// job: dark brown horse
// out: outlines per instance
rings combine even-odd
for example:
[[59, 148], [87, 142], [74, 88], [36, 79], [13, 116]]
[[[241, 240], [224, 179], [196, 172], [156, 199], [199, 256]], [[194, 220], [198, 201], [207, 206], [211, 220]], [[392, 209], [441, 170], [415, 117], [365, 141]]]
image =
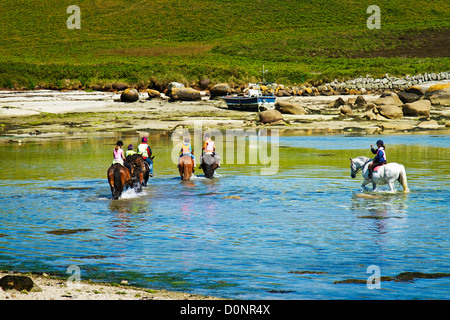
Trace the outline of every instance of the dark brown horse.
[[215, 156], [211, 153], [207, 153], [203, 154], [201, 163], [200, 167], [201, 167], [206, 177], [207, 178], [212, 179], [214, 175], [214, 173], [218, 166], [218, 162]]
[[119, 164], [115, 164], [110, 167], [107, 172], [108, 181], [111, 189], [113, 199], [117, 200], [121, 195], [124, 189], [130, 187], [134, 187], [138, 193], [140, 192], [144, 176], [144, 172], [145, 168], [144, 161], [141, 155], [136, 155], [135, 157], [131, 156], [127, 158], [127, 162], [131, 163], [132, 169], [131, 173], [125, 166]]
[[148, 165], [144, 159], [143, 158], [141, 154], [132, 154], [134, 155], [129, 155], [126, 159], [127, 162], [130, 163], [133, 169], [132, 178], [137, 185], [138, 183], [139, 192], [141, 186], [146, 186], [149, 178], [149, 169]]
[[194, 161], [190, 155], [183, 155], [183, 156], [179, 158], [178, 164], [180, 176], [183, 181], [188, 181], [194, 171]]

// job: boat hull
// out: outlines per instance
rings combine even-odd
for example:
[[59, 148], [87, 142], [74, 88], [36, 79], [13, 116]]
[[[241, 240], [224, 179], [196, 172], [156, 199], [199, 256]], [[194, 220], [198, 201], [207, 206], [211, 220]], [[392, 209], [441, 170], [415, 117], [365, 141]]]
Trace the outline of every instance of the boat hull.
[[260, 111], [268, 109], [273, 109], [275, 104], [276, 96], [268, 96], [250, 97], [228, 96], [224, 96], [226, 97], [221, 97], [227, 105], [229, 109], [241, 110], [250, 111]]

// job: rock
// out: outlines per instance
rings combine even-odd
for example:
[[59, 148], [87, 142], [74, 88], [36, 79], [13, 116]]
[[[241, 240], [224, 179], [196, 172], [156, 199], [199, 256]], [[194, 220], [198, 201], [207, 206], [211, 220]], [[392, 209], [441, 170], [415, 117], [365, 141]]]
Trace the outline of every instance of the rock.
[[232, 91], [230, 86], [226, 83], [221, 83], [214, 85], [210, 90], [210, 99], [213, 99], [217, 97], [224, 96], [231, 94]]
[[275, 95], [278, 97], [291, 96], [291, 94], [288, 90], [280, 89], [282, 90], [277, 90]]
[[407, 92], [398, 92], [397, 94], [400, 99], [403, 103], [411, 103], [416, 101], [420, 99], [420, 95], [416, 94], [417, 93]]
[[159, 91], [151, 89], [148, 89], [147, 91], [149, 98], [149, 99], [160, 98], [161, 98], [161, 95]]
[[334, 105], [335, 108], [337, 108], [341, 106], [341, 105], [345, 105], [345, 101], [340, 97], [339, 98], [335, 100]]
[[6, 275], [0, 279], [0, 286], [4, 291], [11, 290], [16, 290], [20, 292], [24, 290], [29, 291], [37, 292], [42, 291], [32, 280], [32, 279], [26, 276], [10, 275]]
[[425, 94], [425, 93], [431, 85], [430, 83], [424, 83], [420, 84], [417, 84], [410, 87], [405, 90], [406, 93], [413, 93], [417, 94], [421, 96]]
[[120, 97], [122, 102], [134, 102], [139, 100], [139, 94], [137, 90], [129, 88], [122, 92], [121, 97]]
[[355, 104], [356, 100], [356, 98], [351, 97], [347, 99], [347, 104], [351, 106], [353, 106]]
[[446, 83], [444, 84], [436, 84], [429, 87], [425, 93], [425, 99], [426, 99], [430, 100], [432, 105], [449, 106], [450, 106], [450, 83]]
[[362, 96], [358, 96], [355, 101], [354, 106], [355, 104], [357, 108], [363, 108], [367, 103], [364, 97]]
[[283, 114], [287, 114], [302, 115], [306, 114], [306, 110], [299, 103], [283, 101], [277, 101], [275, 105], [275, 109], [279, 111]]
[[171, 95], [172, 89], [177, 88], [185, 88], [184, 84], [176, 82], [170, 82], [168, 85], [168, 86], [167, 90], [166, 95], [169, 96]]
[[379, 106], [386, 105], [394, 106], [398, 106], [398, 107], [403, 105], [403, 103], [400, 99], [396, 93], [383, 93], [379, 98], [374, 101], [375, 104]]
[[395, 105], [379, 105], [374, 108], [374, 113], [377, 113], [388, 119], [402, 119], [403, 115], [402, 109], [399, 107]]
[[340, 110], [340, 115], [352, 115], [353, 113], [351, 107], [348, 105], [344, 105], [342, 106], [341, 106], [339, 110]]
[[307, 87], [303, 90], [302, 95], [305, 96], [309, 96], [313, 95], [313, 89], [311, 87]]
[[434, 120], [430, 120], [428, 121], [424, 121], [418, 124], [418, 127], [422, 129], [435, 129], [439, 128], [439, 124]]
[[391, 130], [400, 131], [411, 130], [413, 129], [413, 125], [408, 123], [384, 123], [380, 125], [380, 126], [382, 130]]
[[369, 120], [384, 121], [388, 120], [387, 119], [379, 114], [374, 113], [374, 111], [372, 110], [368, 110], [370, 111], [366, 112], [365, 117], [366, 118]]
[[182, 87], [184, 88], [171, 88], [170, 98], [173, 100], [190, 101], [201, 100], [201, 92], [197, 90], [190, 88], [186, 88]]
[[429, 117], [430, 113], [431, 106], [431, 102], [428, 100], [423, 99], [418, 101], [410, 103], [406, 103], [403, 107], [402, 109], [405, 116], [424, 116]]
[[259, 116], [260, 122], [265, 123], [271, 123], [279, 121], [283, 121], [283, 118], [281, 112], [277, 110], [266, 110], [264, 111], [259, 113]]

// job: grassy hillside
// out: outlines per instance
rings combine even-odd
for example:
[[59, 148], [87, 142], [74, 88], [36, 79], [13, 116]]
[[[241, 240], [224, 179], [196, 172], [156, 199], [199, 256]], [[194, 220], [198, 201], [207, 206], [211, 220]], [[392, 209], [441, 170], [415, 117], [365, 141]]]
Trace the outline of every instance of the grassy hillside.
[[450, 70], [450, 5], [448, 1], [376, 0], [381, 10], [381, 29], [368, 30], [366, 23], [369, 16], [365, 11], [374, 1], [338, 0], [297, 1], [239, 0], [153, 0], [149, 1], [111, 0], [79, 0], [75, 3], [81, 8], [81, 29], [69, 30], [65, 24], [70, 15], [66, 8], [76, 2], [67, 0], [1, 0], [0, 5], [0, 87], [22, 87], [33, 88], [37, 85], [51, 88], [103, 86], [109, 87], [115, 83], [145, 87], [163, 87], [170, 81], [179, 81], [194, 85], [205, 79], [215, 82], [224, 81], [238, 83], [260, 80], [262, 64], [269, 70], [266, 80], [288, 84], [310, 81], [320, 82], [336, 78], [343, 79], [365, 75], [380, 76], [386, 74], [401, 75]]

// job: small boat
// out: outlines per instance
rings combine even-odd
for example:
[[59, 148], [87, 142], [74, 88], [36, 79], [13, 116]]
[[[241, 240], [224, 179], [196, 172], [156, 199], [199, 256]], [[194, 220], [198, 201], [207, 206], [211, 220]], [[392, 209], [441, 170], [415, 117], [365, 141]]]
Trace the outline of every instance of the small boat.
[[263, 93], [260, 88], [259, 84], [250, 84], [244, 95], [243, 96], [233, 95], [224, 96], [220, 97], [227, 105], [229, 109], [248, 111], [261, 111], [269, 109], [274, 109], [276, 97], [273, 93]]

